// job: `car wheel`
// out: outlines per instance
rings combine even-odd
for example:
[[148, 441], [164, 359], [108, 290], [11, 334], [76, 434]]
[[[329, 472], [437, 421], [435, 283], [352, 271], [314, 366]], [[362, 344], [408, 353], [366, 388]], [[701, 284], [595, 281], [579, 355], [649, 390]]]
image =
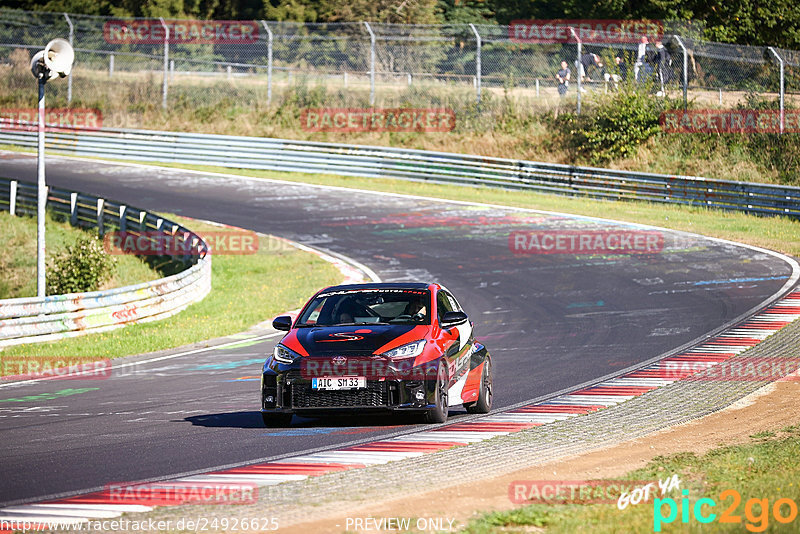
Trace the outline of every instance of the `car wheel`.
[[435, 406], [425, 412], [425, 422], [430, 423], [442, 423], [446, 421], [448, 416], [448, 382], [447, 371], [443, 363], [440, 363], [437, 372], [435, 399]]
[[491, 359], [487, 358], [484, 363], [479, 392], [477, 401], [466, 406], [468, 413], [479, 414], [488, 413], [491, 409], [492, 404], [493, 386], [492, 381], [493, 377], [491, 365]]
[[280, 413], [266, 413], [262, 412], [261, 414], [263, 423], [267, 427], [285, 427], [289, 425], [293, 416], [292, 414]]

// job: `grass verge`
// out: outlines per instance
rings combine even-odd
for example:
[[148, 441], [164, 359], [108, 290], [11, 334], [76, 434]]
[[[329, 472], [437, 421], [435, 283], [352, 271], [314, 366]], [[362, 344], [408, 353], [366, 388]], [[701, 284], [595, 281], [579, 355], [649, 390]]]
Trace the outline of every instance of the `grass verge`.
[[[674, 499], [677, 513], [671, 523], [653, 520], [657, 516], [667, 518], [670, 512], [669, 505], [663, 504], [659, 515], [654, 499], [619, 510], [616, 503], [584, 505], [572, 504], [534, 504], [508, 511], [489, 513], [471, 521], [462, 532], [470, 534], [505, 532], [539, 532], [566, 533], [590, 531], [597, 533], [637, 532], [698, 532], [711, 530], [723, 532], [770, 532], [797, 531], [797, 504], [800, 499], [800, 466], [796, 461], [800, 445], [800, 425], [793, 425], [774, 432], [762, 432], [752, 435], [746, 444], [716, 448], [701, 456], [691, 453], [682, 453], [654, 458], [645, 468], [628, 473], [623, 480], [664, 480], [676, 473], [681, 480], [680, 489], [688, 491], [688, 514], [683, 522], [684, 496], [676, 490], [664, 497]], [[716, 516], [707, 525], [700, 523], [695, 516], [695, 506], [700, 498], [712, 499], [716, 506], [705, 500], [697, 510], [706, 517]], [[788, 524], [779, 523], [778, 514], [785, 519], [795, 516]], [[720, 521], [726, 509], [731, 522]], [[777, 515], [775, 505], [781, 499], [787, 499], [778, 503]], [[736, 493], [722, 493], [733, 489]]]
[[[36, 296], [37, 225], [35, 218], [13, 216], [6, 212], [0, 212], [0, 299], [4, 299]], [[134, 256], [115, 256], [116, 260], [112, 277], [98, 289], [105, 289], [137, 284], [158, 278], [160, 275]], [[48, 213], [45, 224], [46, 228], [46, 260], [48, 261], [67, 246], [73, 244], [78, 237], [97, 234], [74, 227], [68, 223], [55, 221]]]
[[[314, 255], [296, 249], [271, 238], [265, 237], [260, 240], [258, 253], [250, 255], [216, 255], [212, 263], [212, 292], [202, 301], [192, 305], [178, 315], [162, 321], [132, 325], [113, 331], [68, 339], [52, 343], [31, 344], [7, 348], [1, 353], [3, 358], [66, 358], [87, 361], [143, 353], [176, 347], [190, 343], [240, 332], [253, 325], [300, 305], [321, 286], [338, 283], [342, 277], [335, 267]], [[169, 218], [199, 232], [219, 230], [218, 227], [168, 214]]]

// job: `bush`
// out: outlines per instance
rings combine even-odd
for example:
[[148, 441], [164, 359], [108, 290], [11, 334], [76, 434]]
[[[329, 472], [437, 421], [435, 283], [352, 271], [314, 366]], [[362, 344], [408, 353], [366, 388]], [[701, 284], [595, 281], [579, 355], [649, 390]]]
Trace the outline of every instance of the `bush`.
[[563, 114], [555, 120], [555, 125], [560, 134], [561, 140], [576, 158], [587, 160], [592, 164], [597, 165], [634, 155], [640, 145], [660, 131], [659, 122], [660, 113], [672, 103], [664, 99], [657, 98], [645, 91], [625, 86], [618, 92], [599, 100], [598, 104], [580, 116], [570, 113]]
[[97, 290], [101, 284], [108, 280], [112, 275], [116, 260], [105, 252], [101, 241], [96, 237], [79, 237], [75, 243], [53, 257], [47, 270], [47, 293], [51, 295], [92, 291]]

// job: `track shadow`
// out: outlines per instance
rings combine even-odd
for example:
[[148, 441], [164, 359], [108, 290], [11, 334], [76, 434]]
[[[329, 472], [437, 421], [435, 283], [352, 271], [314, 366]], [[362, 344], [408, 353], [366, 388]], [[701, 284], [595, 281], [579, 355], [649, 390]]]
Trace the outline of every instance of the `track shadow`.
[[222, 413], [197, 415], [184, 418], [184, 420], [195, 426], [218, 428], [265, 428], [259, 411], [238, 411]]
[[[323, 417], [303, 417], [295, 415], [292, 420], [290, 428], [349, 428], [360, 427], [366, 430], [372, 427], [401, 426], [418, 424], [422, 421], [418, 414], [333, 414]], [[259, 411], [238, 411], [221, 413], [196, 415], [184, 418], [188, 422], [195, 426], [215, 428], [246, 428], [266, 429]]]

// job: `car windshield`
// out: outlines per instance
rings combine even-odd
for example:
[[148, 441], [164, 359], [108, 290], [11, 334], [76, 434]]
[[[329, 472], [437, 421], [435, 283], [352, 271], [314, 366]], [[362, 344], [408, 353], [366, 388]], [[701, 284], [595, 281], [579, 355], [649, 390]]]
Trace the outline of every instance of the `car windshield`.
[[305, 309], [299, 319], [297, 326], [323, 326], [373, 324], [430, 324], [430, 294], [429, 290], [404, 289], [366, 289], [338, 290], [319, 294]]

